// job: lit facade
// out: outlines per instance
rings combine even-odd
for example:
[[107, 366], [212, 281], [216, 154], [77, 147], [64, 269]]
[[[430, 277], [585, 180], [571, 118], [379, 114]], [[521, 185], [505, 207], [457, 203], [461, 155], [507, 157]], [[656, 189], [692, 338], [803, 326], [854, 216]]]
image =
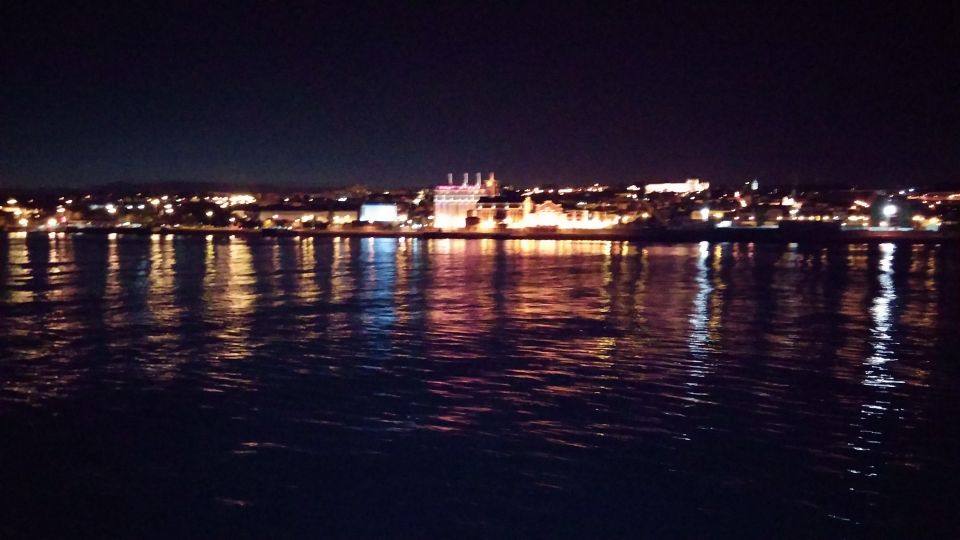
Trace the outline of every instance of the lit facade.
[[388, 203], [365, 203], [361, 205], [359, 221], [375, 223], [393, 223], [399, 220], [398, 208], [396, 204]]
[[435, 187], [434, 194], [434, 227], [442, 229], [450, 229], [465, 228], [467, 219], [477, 208], [477, 204], [482, 197], [495, 197], [498, 193], [498, 186], [492, 172], [486, 183], [482, 182], [480, 173], [476, 173], [476, 183], [469, 183], [469, 174], [464, 174], [464, 182], [460, 185], [453, 185], [452, 173], [448, 175], [448, 184]]
[[645, 184], [644, 189], [645, 193], [673, 193], [678, 194], [697, 193], [709, 189], [709, 182], [703, 182], [696, 178], [692, 178], [684, 182], [672, 183], [663, 183]]
[[515, 229], [530, 228], [585, 229], [601, 229], [610, 228], [621, 222], [615, 213], [577, 208], [573, 209], [565, 208], [560, 204], [549, 200], [536, 204], [529, 195], [521, 202], [496, 200], [492, 201], [481, 200], [473, 214], [478, 218], [478, 226], [484, 229], [501, 228]]
[[499, 200], [495, 198], [487, 198], [480, 200], [476, 207], [475, 214], [479, 221], [480, 228], [495, 228], [499, 227], [514, 228], [522, 225], [525, 213], [523, 201], [513, 201]]

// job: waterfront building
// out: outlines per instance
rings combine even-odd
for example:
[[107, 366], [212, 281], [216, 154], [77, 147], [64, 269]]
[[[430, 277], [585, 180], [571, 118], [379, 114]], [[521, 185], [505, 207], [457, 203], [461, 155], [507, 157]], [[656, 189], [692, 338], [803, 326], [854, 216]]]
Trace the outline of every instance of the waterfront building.
[[498, 185], [493, 173], [490, 174], [486, 183], [482, 182], [481, 173], [476, 173], [476, 183], [469, 183], [469, 174], [465, 172], [463, 183], [459, 185], [453, 185], [453, 176], [451, 172], [448, 176], [447, 184], [436, 186], [434, 192], [434, 226], [441, 229], [464, 228], [468, 217], [477, 210], [477, 204], [482, 197], [496, 197], [498, 193]]
[[508, 195], [493, 197], [482, 197], [478, 202], [475, 209], [468, 214], [469, 221], [481, 229], [513, 229], [536, 228], [577, 229], [600, 229], [613, 227], [621, 221], [615, 211], [606, 211], [558, 203], [548, 199], [537, 203], [532, 196], [521, 197]]
[[476, 206], [475, 215], [481, 228], [514, 228], [522, 226], [525, 213], [523, 199], [517, 194], [507, 195], [492, 197], [481, 197]]
[[359, 220], [363, 222], [374, 223], [394, 223], [400, 220], [398, 210], [397, 204], [393, 203], [363, 203], [360, 208], [360, 215]]

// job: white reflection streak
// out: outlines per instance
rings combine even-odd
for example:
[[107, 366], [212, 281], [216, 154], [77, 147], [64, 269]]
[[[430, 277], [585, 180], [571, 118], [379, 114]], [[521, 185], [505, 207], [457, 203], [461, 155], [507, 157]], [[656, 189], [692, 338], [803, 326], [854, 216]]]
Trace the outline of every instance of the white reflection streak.
[[[687, 363], [689, 379], [684, 383], [687, 388], [686, 399], [690, 405], [699, 403], [709, 395], [701, 387], [702, 383], [697, 380], [707, 377], [708, 370], [705, 362], [708, 358], [709, 332], [708, 328], [709, 320], [709, 300], [713, 287], [708, 277], [708, 269], [707, 260], [709, 256], [709, 242], [700, 242], [697, 263], [697, 275], [695, 279], [697, 290], [693, 300], [692, 310], [689, 320], [691, 327], [688, 339], [688, 345], [691, 355]], [[684, 440], [690, 440], [688, 433], [679, 437]]]
[[891, 337], [890, 332], [892, 324], [891, 318], [891, 305], [896, 299], [896, 295], [893, 282], [893, 269], [892, 264], [895, 247], [891, 242], [880, 245], [882, 257], [879, 263], [881, 273], [878, 278], [880, 289], [873, 302], [870, 312], [872, 320], [871, 335], [871, 344], [874, 352], [865, 362], [866, 369], [864, 383], [868, 386], [884, 388], [890, 388], [903, 382], [894, 378], [884, 365], [894, 360], [890, 347]]
[[[888, 396], [888, 390], [903, 382], [894, 378], [886, 366], [887, 362], [895, 361], [890, 346], [892, 339], [890, 333], [892, 325], [892, 308], [896, 298], [893, 280], [893, 257], [896, 245], [889, 243], [880, 245], [881, 254], [879, 282], [880, 288], [870, 310], [872, 322], [870, 343], [874, 353], [864, 361], [865, 372], [863, 385], [877, 389], [873, 399], [865, 402], [861, 405], [857, 441], [849, 444], [856, 452], [868, 452], [881, 444], [883, 435], [883, 419], [891, 405]], [[855, 476], [871, 478], [877, 477], [879, 473], [879, 465], [873, 462], [860, 462], [858, 468], [851, 468], [847, 471]], [[849, 489], [856, 491], [858, 488], [856, 484]]]
[[[708, 353], [709, 335], [708, 331], [709, 317], [709, 298], [713, 291], [713, 287], [708, 278], [708, 269], [707, 260], [709, 256], [709, 243], [704, 241], [699, 244], [699, 251], [697, 265], [697, 275], [695, 279], [697, 291], [693, 301], [693, 308], [689, 320], [691, 324], [691, 331], [688, 341], [689, 349], [696, 359], [705, 359]], [[696, 370], [693, 375], [702, 377], [705, 373], [701, 370]]]

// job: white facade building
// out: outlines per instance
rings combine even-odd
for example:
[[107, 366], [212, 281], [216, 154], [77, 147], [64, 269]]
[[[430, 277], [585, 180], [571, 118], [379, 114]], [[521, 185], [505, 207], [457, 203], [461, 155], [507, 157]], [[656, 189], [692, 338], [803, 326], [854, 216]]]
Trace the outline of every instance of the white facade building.
[[469, 174], [465, 172], [463, 184], [454, 186], [452, 174], [448, 174], [448, 181], [446, 185], [435, 186], [434, 195], [434, 227], [442, 229], [451, 229], [464, 228], [469, 213], [476, 210], [477, 204], [481, 197], [492, 197], [498, 194], [497, 183], [492, 172], [485, 184], [481, 181], [481, 173], [476, 173], [476, 180], [474, 184], [469, 183]]
[[398, 206], [393, 203], [365, 203], [361, 205], [359, 220], [363, 222], [376, 223], [393, 223], [399, 220]]
[[701, 182], [700, 179], [692, 178], [684, 182], [670, 183], [662, 183], [646, 184], [644, 187], [644, 193], [674, 193], [678, 194], [697, 193], [709, 189], [709, 182]]

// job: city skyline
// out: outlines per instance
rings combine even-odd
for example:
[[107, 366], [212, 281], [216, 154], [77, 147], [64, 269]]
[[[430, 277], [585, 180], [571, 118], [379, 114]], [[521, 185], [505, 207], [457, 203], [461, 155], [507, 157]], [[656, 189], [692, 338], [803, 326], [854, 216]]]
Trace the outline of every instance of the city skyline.
[[0, 91], [0, 187], [92, 186], [115, 182], [203, 181], [239, 184], [415, 186], [439, 183], [448, 170], [495, 170], [504, 180], [523, 179], [522, 185], [598, 182], [616, 184], [701, 177], [722, 186], [756, 178], [773, 185], [884, 186], [955, 183], [960, 176], [960, 136], [952, 92], [953, 12], [928, 5], [891, 6], [866, 13], [853, 7], [681, 6], [594, 10], [527, 3], [515, 6], [421, 6], [373, 9], [357, 6], [283, 8], [277, 6], [128, 8], [19, 6], [6, 8], [0, 40], [5, 83]]

